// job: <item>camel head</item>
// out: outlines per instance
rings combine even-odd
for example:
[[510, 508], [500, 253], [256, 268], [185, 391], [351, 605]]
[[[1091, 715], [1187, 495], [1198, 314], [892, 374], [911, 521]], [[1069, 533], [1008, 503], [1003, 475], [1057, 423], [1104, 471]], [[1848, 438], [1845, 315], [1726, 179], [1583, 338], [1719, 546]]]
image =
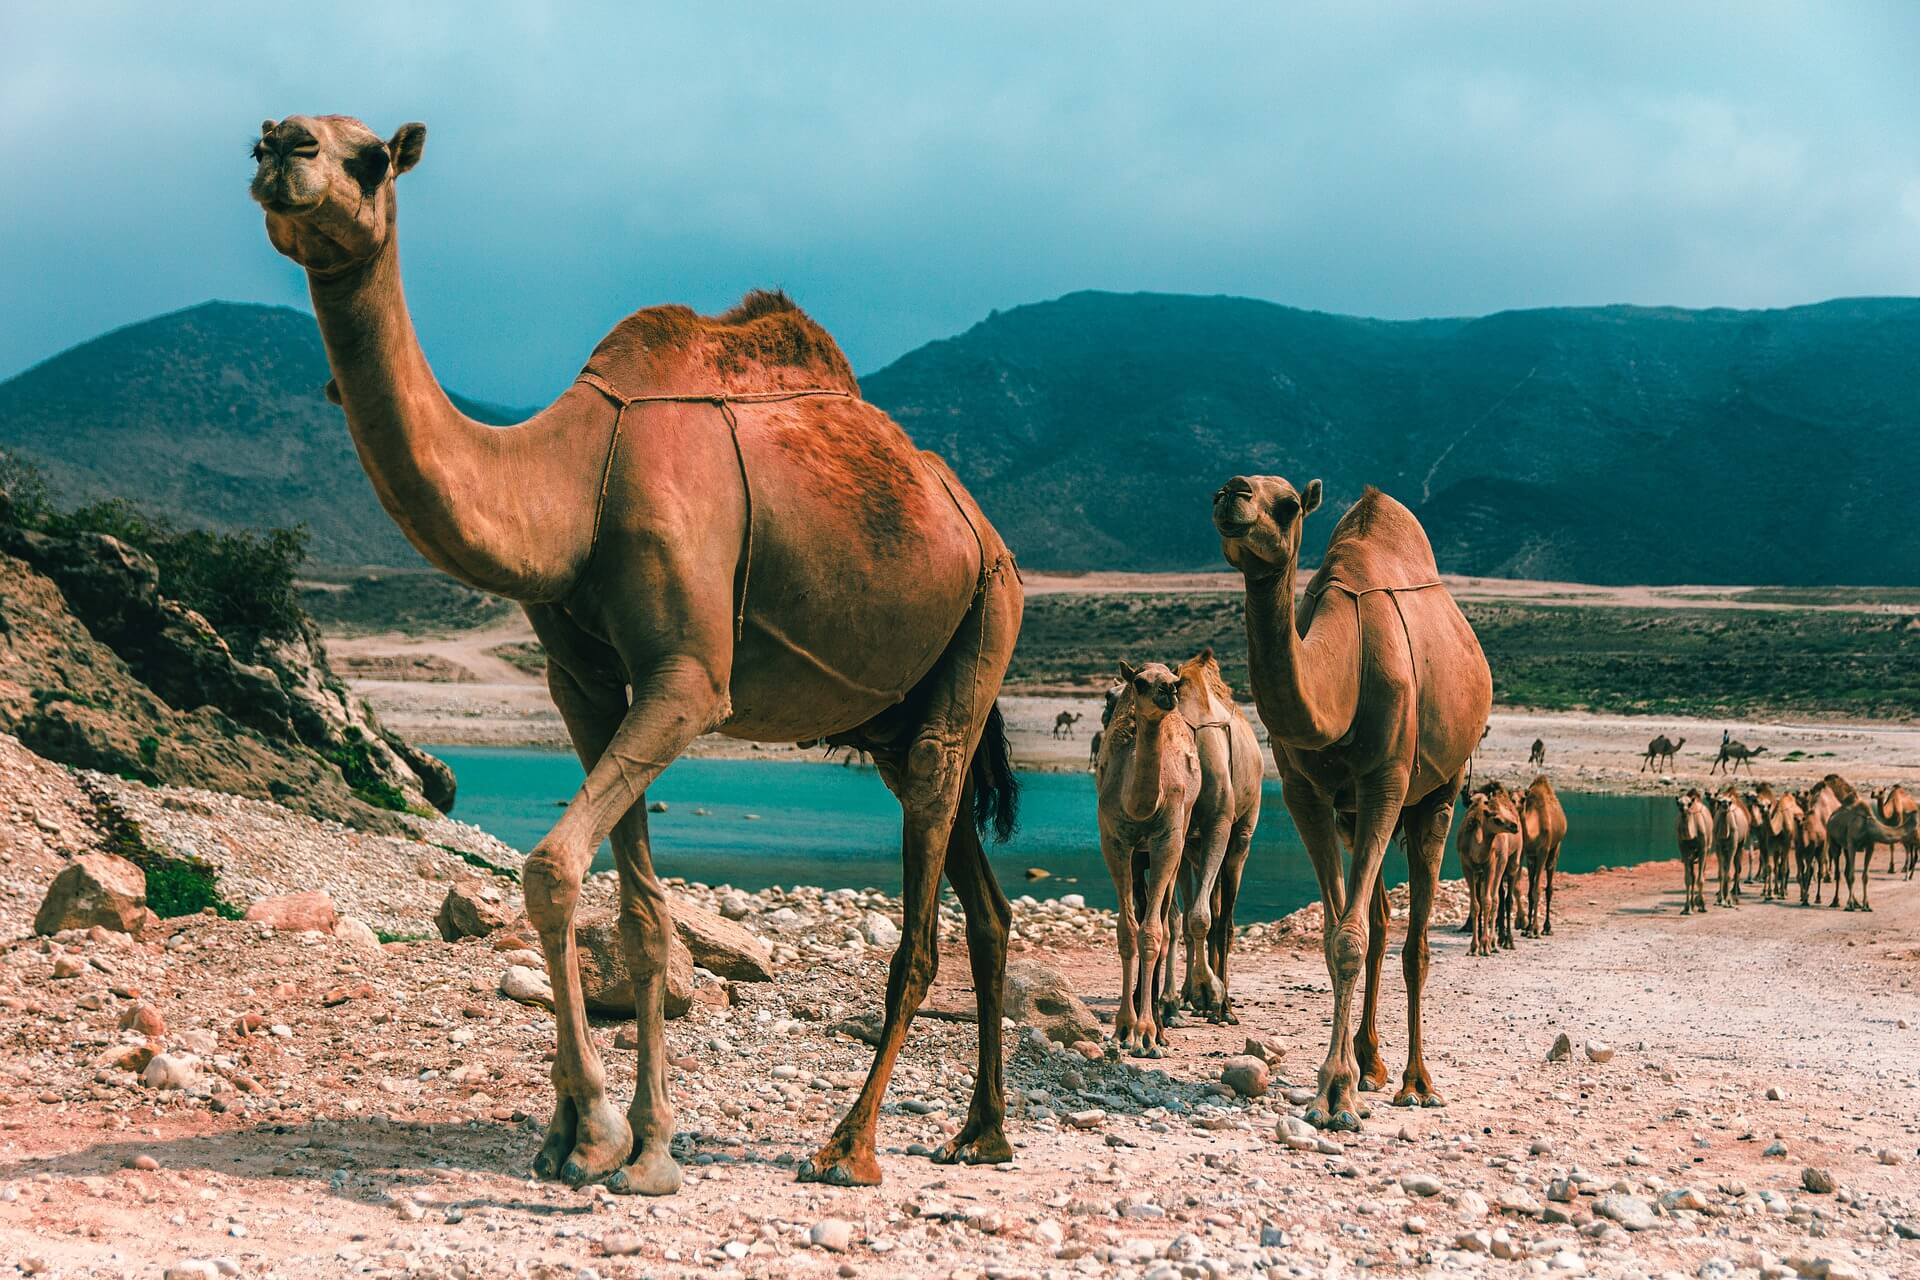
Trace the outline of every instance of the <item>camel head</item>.
[[1296, 490], [1290, 482], [1279, 476], [1235, 476], [1213, 495], [1213, 522], [1222, 539], [1222, 549], [1228, 561], [1250, 577], [1270, 577], [1297, 562], [1304, 518], [1320, 505], [1323, 491], [1320, 479], [1310, 480], [1304, 491]]
[[373, 258], [394, 234], [394, 179], [417, 164], [424, 148], [425, 126], [416, 122], [402, 125], [389, 140], [382, 140], [360, 121], [346, 116], [292, 116], [280, 121], [265, 121], [252, 151], [257, 167], [249, 192], [264, 211], [268, 235], [277, 250], [319, 276], [336, 274]]
[[1520, 831], [1520, 822], [1509, 801], [1502, 803], [1502, 798], [1493, 793], [1482, 792], [1474, 795], [1468, 805], [1464, 821], [1469, 828], [1476, 828], [1494, 833], [1511, 834]]
[[1162, 663], [1149, 663], [1137, 669], [1122, 660], [1119, 665], [1120, 676], [1133, 693], [1135, 714], [1155, 723], [1174, 709], [1178, 701], [1181, 679]]

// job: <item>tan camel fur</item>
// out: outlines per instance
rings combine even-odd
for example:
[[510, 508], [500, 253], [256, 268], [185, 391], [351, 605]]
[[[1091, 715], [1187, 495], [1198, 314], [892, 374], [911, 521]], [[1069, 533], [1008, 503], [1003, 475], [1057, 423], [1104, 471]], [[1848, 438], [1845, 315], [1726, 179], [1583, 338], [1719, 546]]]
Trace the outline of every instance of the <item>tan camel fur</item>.
[[[1876, 794], [1873, 807], [1877, 818], [1889, 826], [1903, 829], [1902, 845], [1905, 853], [1904, 879], [1912, 880], [1920, 863], [1920, 840], [1907, 825], [1907, 818], [1920, 809], [1914, 798], [1901, 785], [1896, 784], [1885, 788]], [[1894, 847], [1889, 845], [1890, 855], [1888, 874], [1894, 874]]]
[[1651, 767], [1671, 767], [1676, 753], [1684, 745], [1685, 737], [1672, 741], [1661, 734], [1650, 741], [1643, 759], [1642, 772]]
[[1801, 905], [1808, 906], [1810, 889], [1815, 905], [1823, 894], [1828, 859], [1827, 818], [1835, 806], [1830, 795], [1823, 786], [1817, 784], [1797, 796], [1800, 815], [1795, 850], [1797, 876], [1801, 890]]
[[1714, 819], [1697, 789], [1690, 789], [1676, 798], [1677, 809], [1676, 838], [1685, 878], [1683, 915], [1706, 911], [1704, 892], [1704, 871], [1706, 855], [1714, 840]]
[[[1544, 775], [1538, 776], [1518, 798], [1521, 823], [1522, 857], [1528, 878], [1527, 903], [1523, 935], [1530, 938], [1551, 936], [1553, 891], [1558, 859], [1569, 828], [1565, 812], [1550, 781]], [[1544, 908], [1541, 897], [1543, 881], [1545, 895]]]
[[[1325, 912], [1323, 943], [1334, 992], [1330, 1045], [1306, 1119], [1316, 1126], [1352, 1130], [1360, 1124], [1359, 1088], [1385, 1086], [1374, 1023], [1387, 923], [1382, 867], [1388, 842], [1401, 831], [1410, 865], [1410, 912], [1402, 959], [1407, 988], [1409, 1047], [1396, 1105], [1441, 1105], [1422, 1054], [1421, 995], [1428, 967], [1428, 927], [1455, 799], [1491, 706], [1491, 673], [1470, 625], [1441, 585], [1426, 533], [1406, 507], [1370, 487], [1339, 521], [1296, 615], [1295, 586], [1305, 517], [1321, 504], [1322, 485], [1315, 479], [1302, 492], [1278, 476], [1233, 477], [1214, 496], [1213, 517], [1227, 560], [1243, 573], [1255, 706], [1270, 735], [1286, 804], [1315, 867]], [[1358, 1032], [1349, 1033], [1354, 989], [1364, 970], [1366, 995]], [[1342, 874], [1342, 827], [1352, 832], [1350, 867]]]
[[1750, 748], [1738, 741], [1722, 742], [1718, 754], [1709, 771], [1710, 775], [1723, 768], [1729, 773], [1737, 771], [1741, 764], [1745, 764], [1751, 774], [1750, 759], [1769, 750], [1765, 745], [1755, 748]]
[[1120, 671], [1125, 686], [1116, 703], [1095, 769], [1102, 854], [1112, 877], [1118, 902], [1117, 937], [1122, 982], [1114, 1032], [1116, 1044], [1136, 1057], [1164, 1056], [1166, 1007], [1171, 998], [1173, 889], [1184, 851], [1191, 812], [1201, 788], [1201, 766], [1192, 728], [1178, 710], [1181, 679], [1163, 664], [1151, 663], [1137, 669], [1122, 661]]
[[[652, 866], [645, 788], [697, 736], [710, 730], [753, 741], [824, 741], [867, 748], [903, 807], [904, 929], [889, 975], [884, 1024], [868, 1080], [830, 1140], [802, 1169], [802, 1177], [844, 1184], [876, 1184], [875, 1120], [896, 1056], [937, 966], [937, 889], [944, 870], [964, 907], [979, 1014], [980, 1065], [966, 1122], [936, 1160], [1006, 1161], [1000, 1006], [1009, 909], [982, 850], [976, 823], [990, 817], [1002, 837], [1012, 827], [1012, 779], [995, 699], [1021, 620], [1023, 594], [1004, 544], [948, 469], [865, 401], [834, 341], [781, 295], [756, 294], [716, 319], [673, 305], [640, 311], [622, 322], [594, 349], [578, 382], [522, 426], [494, 430], [460, 415], [435, 380], [413, 330], [400, 283], [395, 179], [420, 161], [426, 129], [409, 123], [385, 141], [347, 116], [298, 116], [262, 127], [252, 188], [274, 247], [303, 266], [351, 436], [381, 502], [424, 557], [458, 579], [522, 603], [548, 655], [550, 689], [587, 771], [584, 784], [526, 861], [523, 887], [556, 993], [555, 1112], [533, 1169], [576, 1185], [606, 1177], [615, 1192], [669, 1193], [679, 1187], [662, 1020], [671, 913]], [[627, 1114], [611, 1104], [586, 1020], [572, 925], [582, 877], [609, 835], [620, 878], [622, 940], [635, 978], [640, 1070]]]
[[1711, 797], [1709, 802], [1713, 815], [1713, 843], [1719, 883], [1715, 901], [1717, 906], [1734, 907], [1741, 895], [1738, 871], [1740, 852], [1746, 842], [1752, 826], [1751, 817], [1744, 802], [1735, 791], [1727, 789]]
[[[1834, 839], [1830, 824], [1839, 810], [1858, 797], [1857, 789], [1838, 774], [1830, 773], [1812, 787], [1804, 821], [1817, 821], [1822, 837], [1821, 847], [1823, 855], [1819, 870], [1820, 882], [1816, 886], [1816, 901], [1821, 891], [1821, 885], [1831, 882], [1833, 893], [1829, 908], [1839, 909], [1843, 852], [1841, 844]], [[1850, 899], [1852, 890], [1849, 877], [1848, 887]]]
[[1753, 816], [1761, 854], [1763, 889], [1763, 900], [1783, 899], [1787, 896], [1789, 856], [1799, 845], [1803, 814], [1799, 800], [1790, 792], [1773, 793], [1769, 786], [1764, 784], [1756, 790]]
[[[1474, 793], [1469, 799], [1454, 840], [1469, 894], [1470, 956], [1494, 955], [1499, 943], [1500, 890], [1511, 866], [1521, 855], [1520, 818], [1510, 793], [1496, 785], [1492, 789]], [[1511, 945], [1510, 930], [1505, 945]]]
[[[1875, 845], [1881, 843], [1899, 843], [1907, 839], [1920, 839], [1920, 814], [1907, 813], [1900, 828], [1891, 826], [1877, 818], [1870, 802], [1857, 794], [1837, 809], [1827, 821], [1829, 843], [1842, 865], [1841, 874], [1846, 881], [1848, 892], [1847, 910], [1871, 911], [1868, 892], [1872, 857]], [[1855, 890], [1856, 865], [1858, 873], [1858, 895], [1856, 901]]]
[[1180, 711], [1194, 733], [1200, 768], [1200, 788], [1191, 812], [1179, 881], [1184, 910], [1186, 965], [1181, 1002], [1215, 1023], [1238, 1023], [1232, 1011], [1228, 968], [1235, 904], [1260, 812], [1263, 764], [1258, 741], [1209, 647], [1177, 669]]

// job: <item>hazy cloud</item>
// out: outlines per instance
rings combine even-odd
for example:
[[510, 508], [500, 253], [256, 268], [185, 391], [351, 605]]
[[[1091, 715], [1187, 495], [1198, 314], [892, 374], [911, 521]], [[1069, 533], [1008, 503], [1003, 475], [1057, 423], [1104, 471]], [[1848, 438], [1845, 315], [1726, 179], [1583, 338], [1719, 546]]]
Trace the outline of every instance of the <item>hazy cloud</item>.
[[755, 284], [784, 285], [835, 331], [862, 372], [1000, 308], [1084, 287], [1239, 293], [1322, 309], [1402, 318], [1564, 303], [1783, 305], [1843, 294], [1920, 292], [1919, 8], [1900, 4], [1583, 5], [1052, 5], [611, 6], [331, 5], [306, 16], [267, 7], [7, 6], [0, 21], [0, 377], [113, 325], [213, 297], [306, 304], [301, 275], [271, 251], [245, 191], [250, 143], [261, 117], [339, 110], [384, 131], [417, 117], [432, 131], [422, 167], [402, 180], [403, 241], [411, 302], [434, 363], [452, 387], [516, 404], [543, 400], [577, 369], [594, 339], [634, 306], [673, 299], [715, 309]]

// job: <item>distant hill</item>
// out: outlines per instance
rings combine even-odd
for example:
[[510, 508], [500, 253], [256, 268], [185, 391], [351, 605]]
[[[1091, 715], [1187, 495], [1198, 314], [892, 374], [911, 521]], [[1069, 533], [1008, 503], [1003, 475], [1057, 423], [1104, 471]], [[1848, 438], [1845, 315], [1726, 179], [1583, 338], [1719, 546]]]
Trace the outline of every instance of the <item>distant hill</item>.
[[[923, 444], [949, 457], [1025, 563], [1036, 567], [1174, 569], [1217, 565], [1220, 552], [1205, 515], [1212, 490], [1236, 471], [1324, 477], [1335, 513], [1373, 482], [1419, 511], [1447, 571], [1602, 582], [1918, 583], [1920, 572], [1920, 299], [1858, 299], [1773, 311], [1606, 308], [1537, 310], [1466, 319], [1396, 323], [1327, 315], [1238, 298], [1081, 293], [996, 314], [956, 338], [928, 344], [862, 381], [864, 390]], [[1309, 522], [1308, 552], [1318, 552], [1332, 520]]]
[[[36, 460], [60, 494], [71, 500], [125, 496], [158, 513], [195, 525], [259, 527], [305, 522], [311, 532], [311, 555], [321, 563], [415, 565], [422, 563], [381, 508], [357, 459], [340, 409], [323, 398], [329, 370], [314, 317], [290, 308], [211, 302], [114, 330], [0, 383], [0, 445]], [[454, 397], [466, 413], [492, 423], [516, 421], [520, 413]]]
[[[1477, 319], [1388, 322], [1320, 314], [1240, 298], [1081, 293], [996, 314], [957, 337], [929, 344], [862, 380], [865, 391], [923, 444], [949, 457], [1028, 567], [1186, 569], [1220, 563], [1206, 513], [1210, 493], [1230, 474], [1257, 470], [1326, 480], [1333, 510], [1309, 524], [1308, 551], [1316, 554], [1336, 513], [1373, 482], [1418, 510], [1448, 571], [1606, 582], [1913, 584], [1920, 572], [1920, 299], [1856, 299], [1774, 311], [1595, 308], [1508, 312]], [[362, 474], [339, 410], [322, 398], [328, 370], [313, 318], [292, 309], [212, 303], [113, 331], [0, 384], [0, 444], [37, 458], [68, 497], [124, 494], [177, 518], [227, 526], [307, 522], [320, 563], [418, 565]], [[461, 401], [473, 416], [500, 423], [522, 414]]]

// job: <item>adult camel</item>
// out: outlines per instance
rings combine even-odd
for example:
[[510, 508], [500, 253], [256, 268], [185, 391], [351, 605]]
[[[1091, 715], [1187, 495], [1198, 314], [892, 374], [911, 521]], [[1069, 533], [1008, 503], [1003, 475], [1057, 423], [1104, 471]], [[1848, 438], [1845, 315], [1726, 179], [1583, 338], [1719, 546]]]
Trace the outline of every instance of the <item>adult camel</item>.
[[1672, 741], [1663, 734], [1651, 740], [1643, 757], [1642, 772], [1651, 767], [1660, 767], [1663, 760], [1665, 767], [1671, 767], [1674, 757], [1686, 740], [1684, 737]]
[[[1895, 784], [1878, 791], [1873, 802], [1875, 817], [1890, 827], [1901, 828], [1905, 827], [1907, 817], [1920, 809], [1915, 800], [1902, 786]], [[1910, 880], [1914, 878], [1916, 866], [1920, 864], [1920, 840], [1910, 830], [1904, 831], [1901, 843], [1905, 850], [1904, 878]], [[1895, 847], [1890, 845], [1889, 876], [1895, 872]]]
[[[420, 162], [426, 129], [409, 123], [385, 141], [348, 116], [297, 116], [262, 126], [252, 187], [274, 247], [303, 267], [351, 437], [383, 506], [426, 559], [457, 579], [521, 603], [548, 653], [548, 685], [586, 770], [586, 781], [524, 864], [524, 892], [556, 992], [555, 1111], [533, 1169], [575, 1185], [606, 1178], [612, 1191], [664, 1194], [679, 1188], [662, 1021], [671, 910], [653, 869], [644, 790], [695, 737], [710, 730], [757, 741], [822, 741], [866, 747], [903, 808], [903, 931], [889, 974], [884, 1024], [868, 1079], [828, 1143], [801, 1169], [801, 1177], [843, 1184], [878, 1184], [875, 1120], [894, 1062], [937, 965], [937, 889], [944, 870], [963, 905], [979, 1016], [980, 1065], [966, 1122], [935, 1156], [941, 1161], [1006, 1162], [1000, 1000], [1010, 912], [981, 847], [977, 823], [1011, 831], [1014, 793], [996, 694], [1022, 618], [1022, 590], [1004, 544], [949, 469], [866, 402], [834, 341], [782, 295], [756, 293], [719, 318], [674, 306], [644, 309], [618, 324], [555, 403], [515, 429], [490, 429], [459, 414], [435, 380], [407, 315], [396, 248], [396, 179]], [[635, 979], [640, 1065], [632, 1104], [624, 1116], [608, 1099], [601, 1062], [588, 1033], [572, 925], [583, 873], [609, 835], [620, 880], [622, 942]]]
[[1258, 741], [1225, 680], [1210, 646], [1177, 668], [1180, 712], [1193, 730], [1200, 767], [1200, 788], [1192, 808], [1179, 878], [1186, 949], [1182, 1002], [1215, 1023], [1237, 1024], [1231, 1005], [1229, 965], [1235, 905], [1260, 812], [1263, 768]]
[[[1518, 810], [1521, 823], [1522, 858], [1528, 877], [1527, 902], [1523, 935], [1532, 938], [1552, 936], [1551, 910], [1558, 857], [1568, 829], [1565, 812], [1549, 779], [1543, 775], [1536, 778], [1518, 797]], [[1545, 893], [1544, 909], [1540, 898], [1543, 880]]]
[[[1358, 1129], [1360, 1088], [1385, 1086], [1374, 1022], [1388, 916], [1381, 874], [1387, 843], [1400, 830], [1410, 864], [1410, 915], [1402, 956], [1408, 999], [1409, 1049], [1395, 1105], [1441, 1105], [1422, 1054], [1421, 994], [1428, 967], [1428, 925], [1455, 799], [1491, 703], [1491, 676], [1474, 631], [1440, 582], [1428, 538], [1407, 508], [1372, 487], [1340, 518], [1297, 616], [1294, 591], [1305, 517], [1320, 505], [1323, 485], [1315, 479], [1302, 491], [1277, 475], [1231, 478], [1214, 496], [1213, 517], [1227, 560], [1243, 573], [1253, 688], [1257, 712], [1269, 731], [1287, 805], [1314, 866], [1324, 905], [1324, 951], [1334, 990], [1330, 1046], [1306, 1120], [1321, 1128]], [[1359, 1031], [1349, 1036], [1353, 989], [1364, 967], [1366, 996]], [[1340, 855], [1342, 825], [1351, 830], [1351, 868], [1343, 875]]]
[[1546, 754], [1544, 739], [1536, 738], [1531, 745], [1528, 762], [1528, 767], [1544, 767]]
[[[1868, 893], [1872, 856], [1878, 843], [1898, 843], [1908, 839], [1920, 841], [1920, 814], [1909, 811], [1898, 828], [1878, 819], [1870, 802], [1857, 794], [1842, 805], [1828, 820], [1829, 842], [1842, 864], [1848, 891], [1847, 910], [1872, 911]], [[1858, 866], [1858, 896], [1855, 895], [1855, 870]]]
[[1690, 789], [1677, 797], [1676, 839], [1684, 874], [1683, 916], [1697, 912], [1705, 914], [1704, 871], [1706, 854], [1714, 839], [1714, 820], [1697, 789]]
[[1719, 881], [1715, 906], [1734, 907], [1740, 897], [1739, 859], [1752, 827], [1751, 817], [1744, 802], [1736, 792], [1729, 788], [1711, 797], [1709, 802], [1713, 813], [1713, 842]]
[[1767, 746], [1751, 748], [1736, 740], [1722, 741], [1718, 754], [1709, 771], [1710, 775], [1724, 768], [1730, 775], [1744, 763], [1751, 775], [1751, 759], [1767, 751]]
[[1063, 711], [1057, 714], [1051, 735], [1056, 739], [1066, 738], [1071, 739], [1075, 737], [1074, 726], [1083, 717], [1082, 713]]

